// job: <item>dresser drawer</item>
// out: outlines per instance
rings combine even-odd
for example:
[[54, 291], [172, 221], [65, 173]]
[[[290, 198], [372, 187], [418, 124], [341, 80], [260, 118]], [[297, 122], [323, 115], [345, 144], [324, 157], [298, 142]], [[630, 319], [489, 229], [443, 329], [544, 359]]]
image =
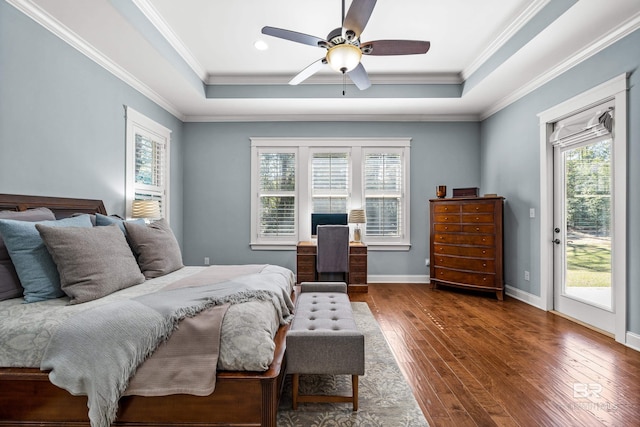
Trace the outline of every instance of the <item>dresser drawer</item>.
[[349, 251], [351, 255], [359, 255], [366, 256], [367, 254], [367, 247], [365, 246], [350, 246]]
[[436, 204], [434, 207], [434, 212], [437, 213], [458, 213], [462, 210], [460, 204], [454, 203], [445, 203], [443, 204]]
[[302, 255], [315, 255], [317, 251], [317, 247], [314, 245], [310, 245], [306, 246], [298, 245], [297, 248], [297, 254]]
[[432, 261], [436, 267], [447, 267], [457, 269], [477, 272], [490, 273], [495, 270], [495, 261], [492, 259], [485, 259], [461, 257], [438, 255]]
[[448, 232], [459, 232], [463, 230], [462, 226], [458, 224], [451, 224], [447, 223], [441, 224], [439, 223], [435, 223], [433, 227], [435, 231]]
[[495, 275], [493, 274], [478, 273], [464, 272], [439, 268], [436, 267], [434, 280], [455, 284], [469, 285], [481, 287], [495, 287]]
[[462, 205], [462, 213], [479, 213], [486, 212], [493, 213], [495, 208], [494, 203], [468, 203]]
[[462, 214], [461, 219], [461, 223], [487, 223], [491, 224], [495, 221], [493, 213], [481, 213], [477, 214]]
[[481, 258], [494, 259], [495, 257], [495, 248], [491, 247], [480, 247], [460, 246], [450, 245], [434, 244], [434, 255], [455, 255], [473, 257]]
[[460, 223], [461, 216], [458, 214], [435, 214], [434, 217], [434, 223]]
[[461, 226], [461, 231], [468, 233], [478, 233], [495, 234], [496, 229], [494, 224], [466, 224]]
[[434, 244], [443, 243], [467, 245], [493, 246], [495, 241], [495, 236], [487, 234], [462, 234], [436, 233], [434, 237]]

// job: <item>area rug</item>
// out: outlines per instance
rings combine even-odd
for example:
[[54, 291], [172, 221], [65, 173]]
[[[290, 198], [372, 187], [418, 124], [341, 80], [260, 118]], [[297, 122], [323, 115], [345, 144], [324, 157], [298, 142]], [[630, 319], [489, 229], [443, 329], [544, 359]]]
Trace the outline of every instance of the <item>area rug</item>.
[[[348, 426], [420, 427], [428, 425], [415, 399], [409, 386], [405, 380], [377, 323], [365, 302], [353, 302], [352, 306], [356, 323], [365, 336], [365, 375], [359, 378], [359, 410], [353, 413], [351, 403], [300, 403], [296, 411], [292, 410], [291, 381], [289, 374], [286, 379], [278, 413], [278, 427], [297, 426], [327, 427]], [[300, 375], [300, 390], [302, 394], [338, 394], [351, 395], [351, 375]]]

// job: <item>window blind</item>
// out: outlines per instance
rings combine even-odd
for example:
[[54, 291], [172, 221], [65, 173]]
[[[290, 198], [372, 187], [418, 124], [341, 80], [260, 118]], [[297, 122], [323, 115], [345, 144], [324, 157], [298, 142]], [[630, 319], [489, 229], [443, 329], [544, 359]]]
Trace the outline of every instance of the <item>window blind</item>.
[[144, 135], [136, 133], [135, 138], [135, 187], [134, 200], [158, 200], [160, 207], [160, 212], [166, 213], [165, 199], [166, 147], [164, 143], [156, 141]]
[[345, 152], [341, 153], [314, 153], [311, 158], [311, 184], [312, 212], [319, 213], [346, 213], [350, 186], [349, 181], [349, 164], [350, 162], [348, 153]]
[[274, 153], [259, 153], [259, 195], [260, 205], [258, 233], [264, 237], [292, 236], [296, 234], [296, 197], [295, 193], [296, 169], [295, 153]]
[[567, 146], [584, 142], [598, 137], [610, 135], [612, 133], [614, 112], [613, 110], [614, 102], [613, 100], [572, 115], [553, 124], [553, 131], [548, 141], [554, 146]]
[[403, 162], [401, 153], [388, 152], [377, 152], [365, 154], [364, 181], [365, 207], [367, 220], [366, 229], [366, 236], [400, 236], [403, 232], [402, 228], [403, 168]]

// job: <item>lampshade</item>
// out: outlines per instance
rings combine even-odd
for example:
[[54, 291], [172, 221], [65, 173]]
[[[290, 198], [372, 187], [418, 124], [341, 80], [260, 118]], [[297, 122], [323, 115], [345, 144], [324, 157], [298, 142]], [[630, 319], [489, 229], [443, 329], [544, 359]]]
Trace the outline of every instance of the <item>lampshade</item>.
[[365, 211], [362, 209], [352, 209], [349, 213], [348, 222], [350, 223], [361, 224], [366, 223], [366, 218]]
[[327, 53], [326, 58], [330, 66], [336, 71], [344, 73], [348, 72], [357, 67], [360, 61], [362, 54], [361, 50], [356, 46], [349, 44], [339, 44], [329, 49]]
[[159, 202], [156, 200], [134, 200], [132, 204], [132, 218], [161, 218]]

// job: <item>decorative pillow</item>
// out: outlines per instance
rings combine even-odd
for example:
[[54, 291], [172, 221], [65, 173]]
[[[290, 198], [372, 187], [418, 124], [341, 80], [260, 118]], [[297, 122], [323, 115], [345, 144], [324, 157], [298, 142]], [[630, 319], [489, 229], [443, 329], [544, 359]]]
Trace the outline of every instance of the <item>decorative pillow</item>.
[[[23, 293], [23, 289], [21, 285], [14, 266], [0, 234], [0, 301], [13, 298], [22, 297]], [[55, 215], [49, 208], [37, 208], [35, 209], [29, 209], [25, 211], [0, 211], [0, 219], [10, 219], [31, 222], [45, 220], [55, 220]]]
[[119, 290], [142, 283], [145, 279], [138, 266], [124, 235], [115, 224], [108, 226], [88, 228], [78, 227], [53, 227], [43, 224], [37, 224], [36, 227], [56, 265], [59, 273], [62, 291], [71, 298], [70, 304], [77, 304], [97, 299]]
[[[36, 223], [6, 219], [0, 219], [0, 234], [2, 235], [12, 261], [14, 265], [24, 291], [24, 299], [26, 303], [37, 302], [60, 297], [64, 295], [60, 287], [59, 276], [54, 262], [47, 250], [36, 228]], [[55, 221], [41, 221], [37, 223], [60, 227], [92, 227], [88, 214], [76, 217], [68, 218]]]
[[112, 224], [116, 224], [122, 231], [126, 235], [127, 233], [124, 224], [125, 222], [129, 222], [136, 223], [142, 225], [146, 225], [144, 219], [136, 219], [127, 221], [123, 219], [113, 216], [108, 216], [96, 213], [96, 226], [107, 226]]
[[138, 263], [142, 272], [147, 279], [162, 276], [179, 269], [183, 267], [181, 251], [177, 241], [169, 225], [165, 219], [160, 219], [149, 224], [142, 225], [129, 222], [124, 223], [132, 249], [136, 255]]

